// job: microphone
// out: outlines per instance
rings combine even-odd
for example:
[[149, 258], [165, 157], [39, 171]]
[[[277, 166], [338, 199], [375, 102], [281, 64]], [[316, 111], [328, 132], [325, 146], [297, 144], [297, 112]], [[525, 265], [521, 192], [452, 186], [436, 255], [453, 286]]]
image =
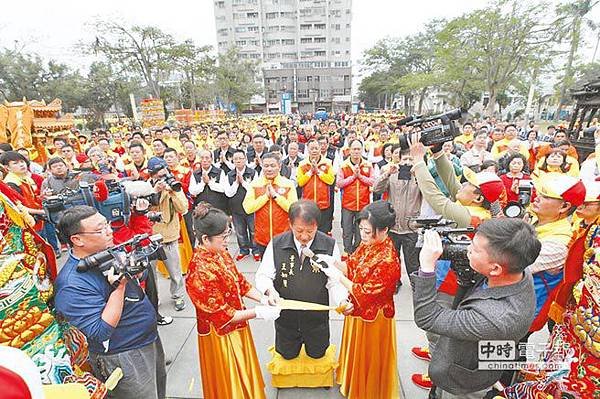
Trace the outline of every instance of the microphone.
[[302, 250], [302, 255], [310, 259], [311, 263], [317, 264], [319, 267], [323, 268], [327, 268], [328, 264], [324, 261], [323, 260], [319, 260], [316, 254], [311, 250], [307, 247]]

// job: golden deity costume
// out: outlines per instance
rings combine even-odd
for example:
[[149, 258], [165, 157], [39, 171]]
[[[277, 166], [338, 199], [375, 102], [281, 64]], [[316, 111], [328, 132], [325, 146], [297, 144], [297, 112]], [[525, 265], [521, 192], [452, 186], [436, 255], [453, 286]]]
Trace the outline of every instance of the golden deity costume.
[[338, 368], [336, 372], [336, 382], [341, 385], [340, 392], [350, 398], [399, 398], [399, 384], [396, 360], [396, 341], [393, 297], [401, 272], [399, 260], [391, 239], [387, 237], [384, 241], [369, 245], [362, 242], [357, 249], [347, 260], [348, 277], [353, 283], [350, 297], [354, 308], [352, 314], [345, 319]]
[[237, 269], [233, 260], [228, 252], [213, 252], [201, 247], [196, 250], [190, 263], [186, 283], [187, 291], [196, 309], [199, 352], [204, 398], [260, 399], [265, 398], [264, 384], [249, 325], [246, 321], [237, 323], [230, 322], [236, 311], [244, 309], [242, 297], [251, 289], [251, 285]]
[[547, 364], [563, 364], [566, 368], [556, 371], [522, 371], [521, 376], [526, 380], [506, 388], [503, 393], [504, 397], [514, 399], [553, 398], [568, 398], [579, 399], [600, 397], [600, 299], [600, 225], [596, 222], [588, 228], [581, 228], [575, 233], [565, 265], [564, 278], [556, 293], [550, 312], [550, 317], [557, 321], [547, 345], [543, 360]]

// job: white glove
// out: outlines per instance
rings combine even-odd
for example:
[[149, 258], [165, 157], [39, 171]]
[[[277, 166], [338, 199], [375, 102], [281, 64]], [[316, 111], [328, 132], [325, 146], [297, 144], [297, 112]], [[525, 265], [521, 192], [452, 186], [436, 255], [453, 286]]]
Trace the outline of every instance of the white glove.
[[332, 265], [327, 268], [321, 268], [321, 270], [330, 280], [334, 282], [338, 282], [340, 281], [343, 274], [338, 268]]
[[321, 254], [317, 254], [316, 256], [319, 261], [323, 261], [324, 262], [330, 267], [334, 267], [334, 260], [333, 256]]
[[281, 310], [279, 307], [271, 306], [256, 306], [254, 309], [256, 314], [256, 318], [258, 319], [269, 320], [276, 320], [280, 315]]

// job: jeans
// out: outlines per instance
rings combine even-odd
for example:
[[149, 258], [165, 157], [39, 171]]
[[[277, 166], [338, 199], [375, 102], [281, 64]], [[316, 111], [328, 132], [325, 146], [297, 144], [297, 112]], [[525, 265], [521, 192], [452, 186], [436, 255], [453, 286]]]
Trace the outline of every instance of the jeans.
[[44, 221], [44, 227], [38, 232], [42, 238], [44, 238], [52, 247], [56, 251], [56, 255], [60, 255], [61, 248], [57, 236], [55, 226], [49, 221]]
[[254, 241], [255, 227], [254, 214], [249, 215], [245, 214], [233, 213], [232, 217], [240, 254], [248, 255], [252, 250], [252, 253], [256, 254], [258, 250]]
[[[163, 261], [170, 277], [170, 290], [171, 298], [174, 299], [182, 298], [184, 294], [184, 284], [180, 262], [178, 240], [176, 240], [162, 245], [167, 258]], [[154, 270], [156, 287], [158, 287], [158, 277], [157, 262], [152, 260], [152, 266]]]
[[123, 376], [113, 391], [109, 393], [108, 398], [123, 399], [164, 399], [166, 394], [166, 373], [164, 351], [159, 336], [154, 342], [143, 347], [114, 354], [102, 354], [90, 352], [90, 362], [95, 376], [104, 382], [117, 367], [122, 368]]
[[358, 227], [356, 221], [359, 211], [353, 211], [342, 208], [341, 213], [342, 220], [341, 221], [343, 240], [343, 244], [344, 250], [347, 254], [351, 254], [358, 246], [360, 242], [360, 235]]

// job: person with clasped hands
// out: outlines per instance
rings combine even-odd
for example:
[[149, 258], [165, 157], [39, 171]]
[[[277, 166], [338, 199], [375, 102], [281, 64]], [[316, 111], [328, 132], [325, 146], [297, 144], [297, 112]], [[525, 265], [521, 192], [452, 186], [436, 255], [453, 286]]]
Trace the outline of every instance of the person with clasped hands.
[[128, 399], [161, 399], [165, 397], [166, 383], [166, 373], [163, 347], [157, 331], [156, 313], [147, 296], [141, 294], [139, 287], [121, 275], [116, 275], [112, 268], [104, 273], [95, 268], [80, 273], [76, 268], [82, 259], [113, 247], [112, 228], [105, 218], [95, 208], [81, 205], [73, 207], [65, 211], [58, 225], [59, 232], [71, 247], [68, 259], [59, 273], [55, 283], [55, 306], [58, 313], [65, 317], [68, 322], [82, 331], [86, 337], [89, 345], [90, 364], [96, 377], [105, 381], [117, 367], [122, 369], [123, 377], [111, 394], [111, 398]]
[[421, 328], [439, 335], [429, 366], [429, 377], [441, 392], [441, 399], [456, 398], [467, 399], [482, 398], [487, 390], [501, 377], [502, 371], [478, 369], [478, 342], [484, 340], [509, 340], [518, 341], [528, 330], [534, 316], [535, 298], [531, 273], [526, 268], [535, 261], [540, 251], [541, 245], [532, 226], [519, 219], [500, 218], [483, 221], [468, 248], [470, 267], [481, 275], [477, 283], [470, 288], [455, 309], [448, 309], [436, 302], [435, 273], [436, 262], [442, 254], [443, 248], [439, 234], [432, 229], [424, 233], [424, 244], [420, 254], [420, 271], [413, 273], [414, 287], [413, 299], [415, 324]]

